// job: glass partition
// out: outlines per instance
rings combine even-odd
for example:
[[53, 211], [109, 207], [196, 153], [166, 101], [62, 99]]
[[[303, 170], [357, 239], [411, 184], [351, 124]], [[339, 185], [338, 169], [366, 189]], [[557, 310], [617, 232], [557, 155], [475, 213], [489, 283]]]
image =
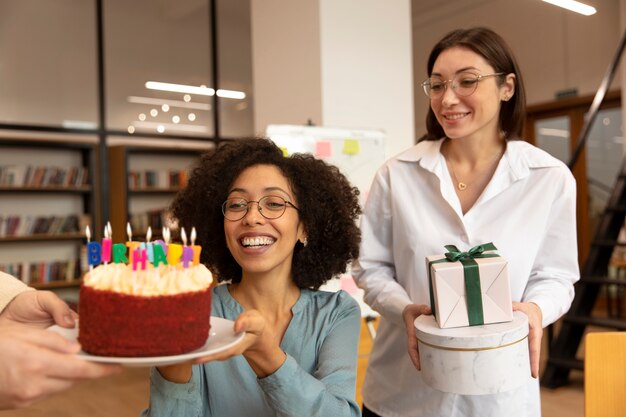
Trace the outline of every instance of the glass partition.
[[95, 26], [96, 18], [95, 1], [85, 0], [1, 0], [0, 5], [0, 116], [0, 123], [93, 129], [97, 127], [98, 118], [96, 33]]
[[571, 156], [570, 147], [570, 121], [568, 116], [559, 116], [557, 117], [547, 118], [539, 120], [535, 123], [535, 135], [536, 145], [549, 153], [553, 156], [567, 164]]
[[219, 99], [220, 133], [222, 137], [238, 137], [254, 135], [252, 83], [252, 53], [250, 11], [250, 0], [217, 0], [217, 24], [219, 89], [218, 93]]
[[624, 143], [622, 121], [622, 108], [612, 108], [599, 111], [590, 132], [586, 147], [587, 175], [589, 185], [590, 213], [601, 212], [606, 205], [622, 163], [624, 156]]
[[175, 1], [159, 0], [104, 0], [105, 68], [106, 104], [106, 129], [113, 130], [154, 134], [159, 133], [190, 136], [214, 136], [213, 110], [214, 86], [212, 86], [211, 37], [209, 0], [179, 0]]

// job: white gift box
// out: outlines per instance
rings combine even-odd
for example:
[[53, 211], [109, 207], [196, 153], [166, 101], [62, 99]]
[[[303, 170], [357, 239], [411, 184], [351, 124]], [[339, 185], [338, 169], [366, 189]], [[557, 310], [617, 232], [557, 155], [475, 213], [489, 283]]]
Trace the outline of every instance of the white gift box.
[[[441, 328], [461, 327], [470, 325], [466, 295], [464, 267], [460, 261], [432, 263], [430, 262], [445, 258], [444, 254], [426, 257], [426, 264], [429, 271], [432, 289], [435, 315], [438, 323]], [[494, 257], [477, 258], [473, 259], [478, 265], [483, 316], [483, 324], [504, 322], [513, 320], [511, 294], [508, 272], [507, 261], [498, 255]]]
[[479, 395], [494, 394], [511, 390], [529, 382], [531, 378], [528, 343], [528, 320], [526, 315], [520, 312], [515, 312], [513, 321], [502, 323], [477, 326], [443, 329], [438, 326], [433, 316], [422, 315], [414, 321], [418, 343], [422, 379], [425, 383], [436, 390], [463, 395]]

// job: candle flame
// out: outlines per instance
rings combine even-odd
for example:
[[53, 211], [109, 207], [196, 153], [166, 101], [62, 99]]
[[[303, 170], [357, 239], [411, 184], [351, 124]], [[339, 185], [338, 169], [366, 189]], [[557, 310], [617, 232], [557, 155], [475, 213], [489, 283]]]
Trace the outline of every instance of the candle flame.
[[129, 222], [127, 222], [127, 226], [126, 228], [128, 239], [128, 241], [132, 241], [132, 231], [131, 226]]
[[151, 241], [152, 235], [152, 230], [150, 225], [147, 230], [146, 237], [146, 241], [149, 243]]
[[192, 227], [191, 236], [191, 244], [192, 246], [196, 243], [195, 242], [197, 236], [195, 227]]
[[184, 228], [181, 228], [181, 237], [184, 246], [187, 246], [187, 236]]
[[108, 238], [111, 238], [112, 236], [112, 227], [110, 221], [108, 221], [106, 226], [108, 231]]
[[86, 226], [85, 228], [85, 232], [87, 240], [87, 242], [90, 242], [91, 235], [89, 226]]

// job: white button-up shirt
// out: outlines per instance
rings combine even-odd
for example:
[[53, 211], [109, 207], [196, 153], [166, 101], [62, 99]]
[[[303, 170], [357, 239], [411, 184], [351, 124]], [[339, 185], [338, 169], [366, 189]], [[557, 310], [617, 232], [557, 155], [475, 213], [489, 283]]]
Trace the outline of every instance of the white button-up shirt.
[[464, 215], [444, 158], [440, 151], [442, 140], [422, 142], [393, 158], [380, 168], [372, 185], [361, 222], [362, 238], [360, 256], [352, 271], [358, 286], [365, 290], [365, 301], [382, 315], [370, 359], [363, 390], [364, 402], [368, 408], [384, 417], [489, 416], [540, 416], [539, 382], [532, 378], [520, 388], [496, 395], [464, 396], [439, 392], [425, 385], [409, 358], [402, 311], [409, 303], [430, 305], [425, 256], [446, 253], [444, 245], [453, 244], [463, 251], [482, 243], [493, 242], [501, 256], [508, 260], [513, 301], [535, 302], [542, 309], [544, 326], [554, 322], [568, 310], [574, 295], [574, 283], [579, 277], [577, 255], [575, 199], [576, 187], [574, 178], [565, 165], [545, 152], [523, 141], [510, 141], [489, 184], [471, 209]]

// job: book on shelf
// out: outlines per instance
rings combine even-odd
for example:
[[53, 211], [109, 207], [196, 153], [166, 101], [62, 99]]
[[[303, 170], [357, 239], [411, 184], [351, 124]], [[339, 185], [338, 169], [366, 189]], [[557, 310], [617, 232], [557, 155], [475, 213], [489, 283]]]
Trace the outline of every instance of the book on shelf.
[[130, 190], [157, 189], [182, 188], [187, 184], [187, 170], [175, 170], [171, 169], [169, 170], [159, 170], [129, 171], [128, 176], [128, 186]]
[[144, 233], [150, 226], [153, 232], [159, 235], [163, 227], [175, 228], [171, 216], [167, 208], [158, 208], [138, 213], [131, 213], [130, 218], [131, 229]]
[[92, 217], [88, 214], [79, 214], [42, 216], [26, 215], [4, 215], [0, 214], [0, 237], [30, 236], [33, 235], [54, 235], [71, 233], [75, 233], [84, 230], [84, 225], [90, 224]]
[[0, 167], [0, 186], [31, 187], [43, 187], [54, 186], [65, 187], [85, 185], [88, 184], [88, 169], [84, 167], [70, 167], [46, 166], [18, 165], [6, 165]]
[[78, 261], [75, 259], [68, 260], [46, 261], [32, 262], [26, 261], [0, 264], [0, 270], [21, 280], [27, 284], [46, 284], [54, 282], [73, 281], [79, 279], [81, 275], [80, 269], [76, 267]]

